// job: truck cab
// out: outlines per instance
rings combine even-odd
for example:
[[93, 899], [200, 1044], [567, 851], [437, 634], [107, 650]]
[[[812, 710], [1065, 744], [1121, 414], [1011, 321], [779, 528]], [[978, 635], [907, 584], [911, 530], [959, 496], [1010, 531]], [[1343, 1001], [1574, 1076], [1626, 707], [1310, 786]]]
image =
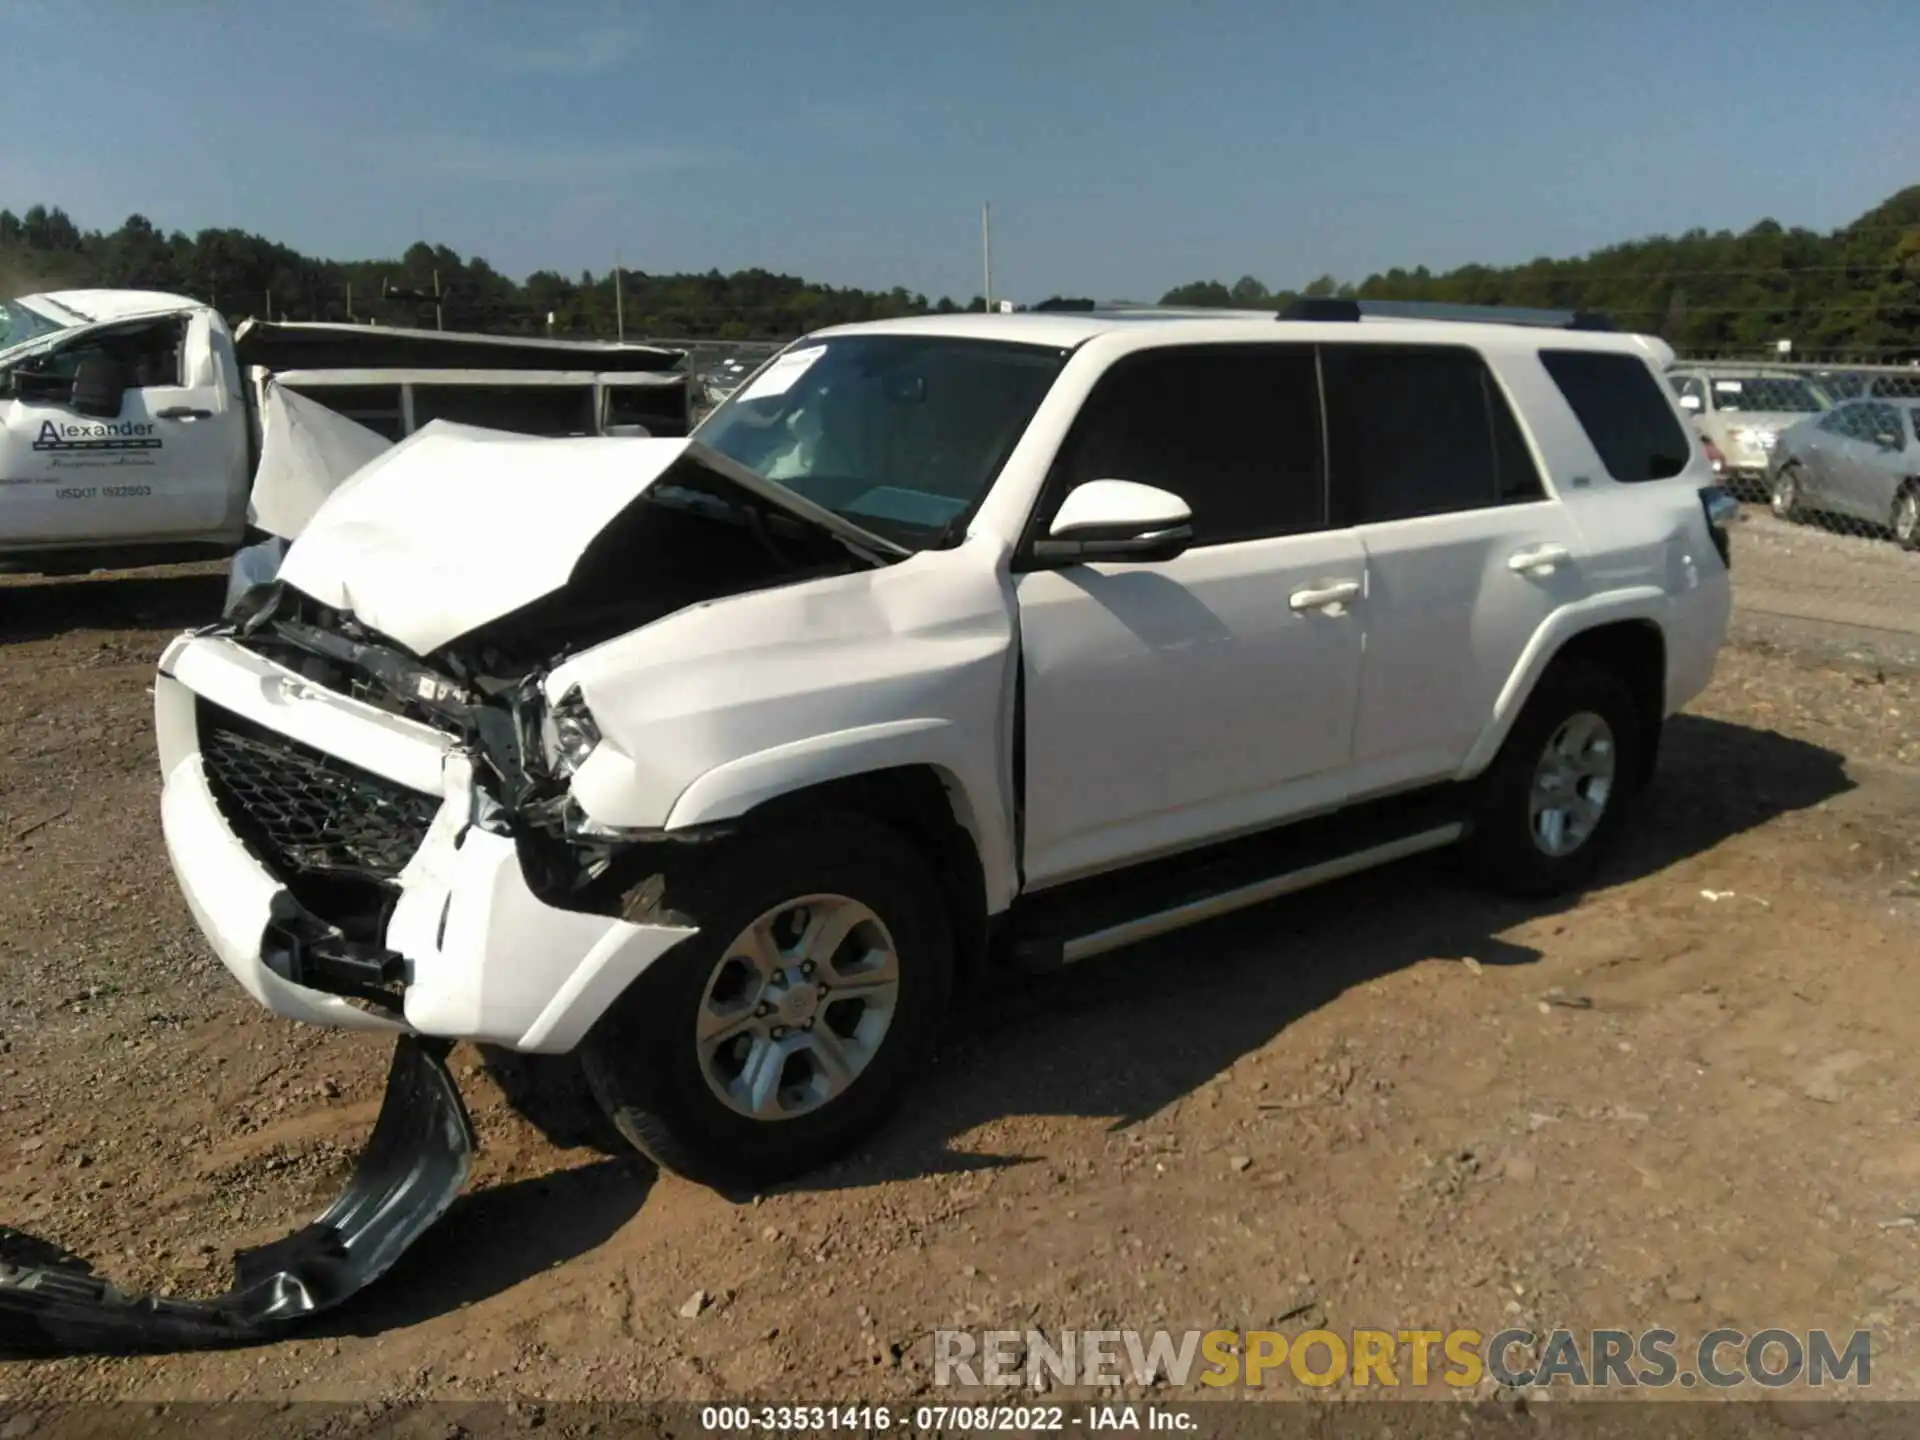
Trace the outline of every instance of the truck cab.
[[6, 299], [8, 349], [0, 350], [0, 558], [80, 563], [102, 550], [139, 549], [159, 559], [208, 557], [231, 550], [245, 531], [249, 457], [246, 398], [231, 333], [218, 311], [183, 297], [152, 292], [68, 291]]
[[691, 426], [691, 399], [683, 352], [648, 345], [482, 335], [353, 324], [244, 321], [234, 330], [216, 309], [182, 295], [133, 290], [69, 290], [0, 299], [0, 567], [52, 573], [223, 557], [258, 536], [254, 484], [260, 466], [269, 388], [309, 397], [392, 442], [442, 419], [533, 435], [684, 435]]

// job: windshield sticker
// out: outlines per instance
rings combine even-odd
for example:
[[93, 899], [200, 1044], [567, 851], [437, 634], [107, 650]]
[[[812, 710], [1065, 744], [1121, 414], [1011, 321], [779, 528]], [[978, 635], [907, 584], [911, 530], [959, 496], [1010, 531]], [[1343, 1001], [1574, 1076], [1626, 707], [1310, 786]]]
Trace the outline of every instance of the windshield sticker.
[[1743, 382], [1738, 380], [1716, 380], [1715, 385], [1716, 391], [1723, 393], [1740, 393], [1743, 388]]
[[742, 402], [782, 395], [826, 353], [826, 346], [816, 346], [790, 352], [774, 360], [754, 381], [735, 397]]

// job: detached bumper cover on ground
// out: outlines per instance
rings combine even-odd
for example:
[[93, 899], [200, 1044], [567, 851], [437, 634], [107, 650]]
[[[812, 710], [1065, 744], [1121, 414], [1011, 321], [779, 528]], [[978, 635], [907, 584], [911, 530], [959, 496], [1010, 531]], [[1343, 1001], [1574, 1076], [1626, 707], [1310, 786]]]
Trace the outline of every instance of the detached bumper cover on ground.
[[235, 1255], [235, 1286], [217, 1299], [195, 1300], [125, 1293], [99, 1277], [78, 1269], [0, 1262], [0, 1356], [199, 1348], [255, 1339], [339, 1304], [383, 1275], [409, 1246], [444, 1214], [466, 1183], [475, 1142], [471, 1125], [443, 1059], [447, 1044], [406, 1035], [398, 1041], [380, 1114], [345, 1192], [313, 1223], [273, 1243]]

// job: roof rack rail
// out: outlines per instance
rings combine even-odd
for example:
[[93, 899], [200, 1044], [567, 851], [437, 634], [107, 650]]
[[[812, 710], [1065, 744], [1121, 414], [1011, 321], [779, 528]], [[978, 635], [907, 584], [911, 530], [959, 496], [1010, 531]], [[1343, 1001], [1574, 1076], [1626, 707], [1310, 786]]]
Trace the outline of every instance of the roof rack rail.
[[1365, 318], [1415, 319], [1464, 323], [1488, 323], [1587, 331], [1612, 331], [1616, 328], [1610, 318], [1597, 312], [1545, 310], [1520, 307], [1303, 296], [1293, 300], [1275, 316], [1278, 320], [1355, 323]]

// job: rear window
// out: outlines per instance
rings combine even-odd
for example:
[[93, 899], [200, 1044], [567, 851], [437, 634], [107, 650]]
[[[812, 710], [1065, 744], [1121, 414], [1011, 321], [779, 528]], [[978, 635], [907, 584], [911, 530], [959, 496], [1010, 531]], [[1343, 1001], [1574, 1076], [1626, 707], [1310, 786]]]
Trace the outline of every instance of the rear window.
[[1541, 361], [1569, 404], [1611, 476], [1621, 482], [1639, 482], [1669, 478], [1684, 471], [1692, 455], [1692, 446], [1674, 408], [1651, 369], [1636, 356], [1592, 351], [1541, 350]]

